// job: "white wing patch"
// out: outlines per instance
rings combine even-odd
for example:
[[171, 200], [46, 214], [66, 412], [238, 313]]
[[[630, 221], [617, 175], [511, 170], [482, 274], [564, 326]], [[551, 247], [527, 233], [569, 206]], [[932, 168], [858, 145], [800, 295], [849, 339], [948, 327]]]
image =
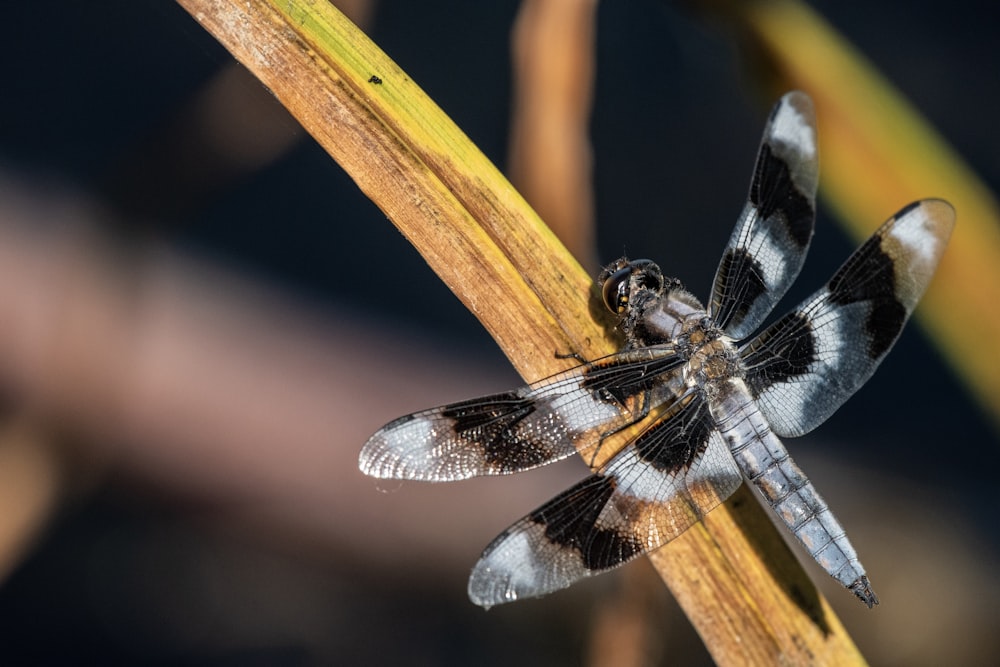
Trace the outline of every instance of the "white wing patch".
[[818, 143], [810, 104], [808, 107], [799, 102], [800, 94], [786, 96], [780, 105], [772, 122], [769, 136], [773, 141], [788, 145], [794, 146], [797, 151], [811, 158], [816, 156]]

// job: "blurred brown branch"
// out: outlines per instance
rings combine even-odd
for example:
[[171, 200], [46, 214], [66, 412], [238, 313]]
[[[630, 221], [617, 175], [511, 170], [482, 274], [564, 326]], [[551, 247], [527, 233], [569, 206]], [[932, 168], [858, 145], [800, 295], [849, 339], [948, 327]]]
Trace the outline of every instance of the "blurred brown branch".
[[596, 0], [524, 0], [513, 30], [514, 106], [511, 131], [509, 166], [511, 180], [567, 248], [593, 275], [598, 267], [595, 243], [593, 196], [591, 184], [592, 160], [588, 124], [592, 103], [594, 79]]
[[[0, 380], [11, 416], [0, 436], [0, 478], [6, 475], [5, 528], [0, 525], [0, 565], [14, 563], [62, 496], [118, 470], [178, 497], [220, 507], [251, 521], [306, 535], [316, 544], [343, 545], [373, 522], [394, 521], [379, 509], [385, 500], [356, 469], [357, 447], [385, 418], [385, 409], [406, 412], [437, 396], [441, 402], [497, 386], [486, 367], [470, 374], [442, 366], [414, 340], [406, 349], [343, 316], [319, 316], [307, 305], [148, 243], [123, 245], [95, 231], [106, 222], [92, 208], [62, 194], [31, 192], [0, 181]], [[425, 536], [390, 528], [367, 535], [374, 559], [406, 547], [435, 563], [480, 545], [484, 516], [468, 516], [444, 525], [426, 524]], [[495, 525], [504, 522], [505, 487], [486, 485], [480, 490]], [[443, 491], [425, 510], [446, 513], [454, 502]], [[512, 481], [521, 492], [546, 486], [538, 477]], [[412, 525], [414, 517], [398, 517], [401, 526]], [[394, 377], [388, 392], [383, 378]]]

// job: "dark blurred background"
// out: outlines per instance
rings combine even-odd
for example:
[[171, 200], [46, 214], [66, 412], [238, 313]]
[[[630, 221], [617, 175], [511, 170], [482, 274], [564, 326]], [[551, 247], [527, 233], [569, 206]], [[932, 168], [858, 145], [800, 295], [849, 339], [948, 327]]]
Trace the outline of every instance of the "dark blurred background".
[[[13, 3], [5, 8], [0, 115], [0, 439], [1, 548], [0, 664], [599, 664], [618, 650], [603, 632], [609, 622], [641, 628], [643, 664], [708, 664], [708, 655], [668, 594], [641, 562], [548, 598], [483, 612], [465, 599], [465, 579], [480, 550], [501, 529], [584, 473], [581, 461], [513, 478], [438, 486], [388, 485], [361, 477], [355, 462], [361, 443], [381, 424], [403, 413], [520, 383], [489, 336], [346, 175], [176, 3], [113, 0], [106, 2]], [[847, 526], [884, 604], [870, 613], [813, 567], [815, 579], [873, 664], [985, 664], [1000, 657], [995, 424], [979, 408], [917, 327], [911, 326], [875, 377], [824, 426], [789, 447]], [[599, 258], [648, 255], [704, 297], [745, 195], [767, 106], [726, 32], [686, 6], [637, 1], [601, 3], [597, 15], [595, 105], [591, 119]], [[812, 3], [922, 111], [993, 190], [1000, 181], [1000, 60], [993, 19], [975, 1], [947, 3]], [[357, 14], [366, 31], [498, 165], [505, 165], [511, 101], [510, 31], [519, 3], [381, 0]], [[789, 303], [822, 285], [854, 246], [821, 206], [812, 253]]]

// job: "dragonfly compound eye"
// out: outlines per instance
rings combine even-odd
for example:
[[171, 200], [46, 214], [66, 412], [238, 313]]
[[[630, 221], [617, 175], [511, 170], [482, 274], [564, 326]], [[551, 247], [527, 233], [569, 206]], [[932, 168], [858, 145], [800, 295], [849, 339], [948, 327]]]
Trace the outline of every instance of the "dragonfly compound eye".
[[605, 281], [603, 285], [603, 297], [605, 305], [612, 313], [620, 314], [624, 312], [627, 306], [629, 295], [629, 282], [633, 269], [631, 265], [627, 265], [611, 274]]

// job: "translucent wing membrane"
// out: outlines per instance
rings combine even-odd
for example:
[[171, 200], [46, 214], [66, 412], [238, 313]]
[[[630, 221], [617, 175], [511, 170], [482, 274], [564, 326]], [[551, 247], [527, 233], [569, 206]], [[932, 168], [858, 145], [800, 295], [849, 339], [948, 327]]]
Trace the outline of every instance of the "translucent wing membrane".
[[746, 382], [776, 434], [783, 436], [799, 436], [822, 423], [871, 376], [900, 334], [903, 327], [929, 283], [955, 225], [955, 213], [950, 205], [940, 200], [924, 200], [905, 207], [873, 234], [843, 265], [827, 284], [788, 315], [775, 322], [741, 350], [746, 370]]
[[796, 278], [803, 264], [813, 232], [815, 213], [815, 196], [818, 178], [818, 152], [814, 113], [810, 99], [802, 93], [793, 92], [783, 96], [773, 109], [764, 133], [747, 202], [727, 246], [717, 271], [708, 311], [718, 326], [734, 339], [743, 339], [757, 329]]
[[374, 434], [361, 451], [359, 465], [363, 473], [380, 478], [438, 481], [458, 480], [476, 476], [506, 474], [537, 467], [598, 446], [604, 437], [644, 418], [652, 404], [672, 399], [671, 393], [677, 382], [670, 379], [682, 362], [670, 347], [658, 346], [613, 355], [559, 374], [523, 388], [412, 414], [391, 422]]

